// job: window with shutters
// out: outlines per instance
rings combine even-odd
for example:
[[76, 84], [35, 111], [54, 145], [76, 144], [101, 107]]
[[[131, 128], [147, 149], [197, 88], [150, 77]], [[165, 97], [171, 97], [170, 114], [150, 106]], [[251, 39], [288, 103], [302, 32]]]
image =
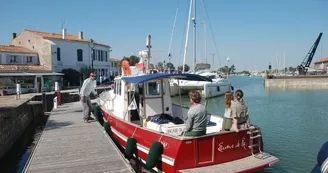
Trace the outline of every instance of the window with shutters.
[[83, 61], [83, 50], [81, 49], [77, 49], [77, 60], [79, 61]]
[[61, 55], [60, 48], [57, 48], [57, 53], [56, 51], [57, 57], [57, 61], [61, 61]]

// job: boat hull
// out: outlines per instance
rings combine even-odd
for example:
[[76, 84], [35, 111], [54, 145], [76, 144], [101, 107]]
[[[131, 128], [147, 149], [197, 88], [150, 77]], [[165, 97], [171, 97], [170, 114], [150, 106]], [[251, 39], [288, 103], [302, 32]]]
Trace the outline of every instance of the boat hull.
[[[104, 120], [108, 122], [110, 126], [110, 132], [113, 138], [124, 148], [126, 147], [127, 139], [130, 138], [134, 138], [137, 142], [137, 156], [141, 161], [146, 162], [151, 145], [156, 141], [160, 142], [163, 146], [164, 150], [159, 163], [152, 169], [158, 172], [162, 171], [163, 172], [174, 173], [180, 170], [211, 166], [229, 162], [251, 156], [251, 152], [248, 147], [249, 143], [249, 136], [246, 131], [240, 131], [239, 133], [231, 132], [226, 132], [209, 134], [201, 137], [188, 139], [179, 137], [170, 136], [150, 130], [129, 122], [126, 122], [105, 110], [101, 107]], [[246, 170], [244, 171], [252, 172], [260, 168], [255, 168], [257, 169]], [[270, 165], [268, 164], [270, 163], [262, 165], [261, 169]], [[260, 137], [259, 140], [263, 140]], [[258, 153], [258, 150], [254, 151]], [[262, 144], [261, 147], [263, 149]]]

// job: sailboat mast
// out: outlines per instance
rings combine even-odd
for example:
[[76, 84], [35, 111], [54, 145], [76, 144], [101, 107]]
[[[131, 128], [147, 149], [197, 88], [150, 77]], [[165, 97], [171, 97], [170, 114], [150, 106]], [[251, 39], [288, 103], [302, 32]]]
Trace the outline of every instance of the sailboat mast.
[[193, 28], [194, 36], [193, 40], [194, 42], [193, 46], [194, 52], [194, 73], [196, 70], [196, 0], [194, 0], [193, 3], [193, 16], [192, 20], [194, 25], [194, 30]]
[[184, 53], [184, 57], [182, 67], [182, 71], [184, 74], [185, 70], [185, 64], [187, 51], [188, 39], [189, 33], [190, 23], [191, 13], [193, 2], [193, 0], [190, 0], [189, 14], [188, 17], [187, 29], [186, 36], [185, 44]]
[[205, 49], [205, 61], [207, 64], [207, 38], [206, 35], [207, 37], [206, 32], [206, 20], [204, 20], [204, 35]]

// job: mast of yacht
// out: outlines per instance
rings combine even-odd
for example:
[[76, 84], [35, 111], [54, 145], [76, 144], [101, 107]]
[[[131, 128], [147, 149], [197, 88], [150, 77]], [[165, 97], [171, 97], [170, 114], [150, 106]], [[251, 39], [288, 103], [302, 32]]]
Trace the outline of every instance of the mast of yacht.
[[194, 72], [196, 72], [196, 0], [194, 0], [193, 3], [193, 17], [192, 19], [194, 26], [193, 32], [194, 36], [193, 40], [194, 42], [193, 46], [194, 52], [194, 65], [193, 63], [194, 68]]
[[190, 24], [191, 13], [193, 2], [193, 0], [190, 0], [189, 14], [188, 17], [187, 28], [186, 37], [184, 51], [184, 55], [182, 67], [182, 73], [186, 72], [185, 71], [185, 64], [187, 51], [188, 41], [189, 32]]

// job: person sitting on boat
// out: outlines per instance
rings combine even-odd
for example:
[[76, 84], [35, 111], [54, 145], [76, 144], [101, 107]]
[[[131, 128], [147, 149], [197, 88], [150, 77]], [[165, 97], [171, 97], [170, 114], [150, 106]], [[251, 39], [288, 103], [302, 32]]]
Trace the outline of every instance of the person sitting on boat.
[[204, 105], [200, 104], [201, 100], [201, 96], [199, 92], [195, 91], [190, 91], [189, 94], [190, 102], [192, 105], [189, 110], [187, 114], [186, 127], [184, 131], [184, 136], [201, 136], [206, 134], [207, 118], [207, 113], [206, 109]]
[[249, 117], [248, 112], [248, 108], [243, 99], [243, 94], [242, 90], [237, 90], [235, 93], [235, 99], [231, 104], [231, 111], [233, 119], [233, 124], [232, 129], [237, 132], [239, 132], [240, 129], [245, 129], [250, 127]]
[[90, 97], [91, 92], [95, 95], [97, 95], [97, 93], [95, 90], [94, 81], [96, 77], [96, 76], [95, 72], [91, 72], [89, 78], [85, 79], [81, 88], [80, 93], [81, 101], [83, 108], [83, 116], [84, 122], [89, 123], [89, 120], [95, 120], [91, 117], [90, 117], [92, 109]]
[[225, 111], [223, 121], [222, 129], [227, 130], [225, 131], [230, 131], [232, 127], [233, 117], [232, 118], [231, 104], [233, 101], [233, 93], [229, 91], [228, 90], [225, 94], [225, 104], [224, 102]]

